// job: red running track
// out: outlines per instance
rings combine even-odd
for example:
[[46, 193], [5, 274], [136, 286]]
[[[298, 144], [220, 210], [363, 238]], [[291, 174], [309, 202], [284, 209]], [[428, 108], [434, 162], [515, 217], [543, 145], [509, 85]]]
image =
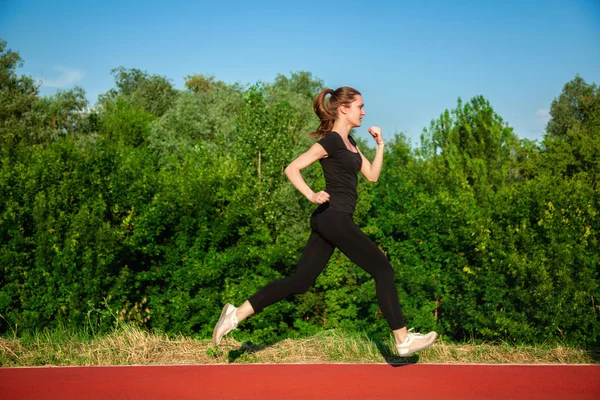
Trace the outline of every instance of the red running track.
[[135, 366], [119, 367], [74, 367], [8, 368], [0, 369], [0, 399], [5, 400], [48, 400], [169, 399], [399, 399], [545, 399], [600, 399], [600, 365], [565, 366], [503, 365], [460, 365], [414, 364], [399, 366], [383, 364], [272, 364], [266, 365]]

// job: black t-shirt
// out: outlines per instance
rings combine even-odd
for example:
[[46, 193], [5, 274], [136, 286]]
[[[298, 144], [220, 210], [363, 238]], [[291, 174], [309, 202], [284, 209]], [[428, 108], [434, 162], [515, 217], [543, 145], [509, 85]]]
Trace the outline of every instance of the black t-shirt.
[[[329, 208], [339, 211], [346, 212], [353, 214], [357, 199], [357, 173], [361, 170], [362, 160], [360, 153], [348, 150], [341, 136], [336, 132], [333, 131], [328, 133], [321, 139], [317, 142], [324, 148], [329, 156], [320, 160], [323, 169], [326, 182], [326, 187], [325, 191], [330, 195]], [[350, 135], [349, 140], [355, 148], [357, 144]]]

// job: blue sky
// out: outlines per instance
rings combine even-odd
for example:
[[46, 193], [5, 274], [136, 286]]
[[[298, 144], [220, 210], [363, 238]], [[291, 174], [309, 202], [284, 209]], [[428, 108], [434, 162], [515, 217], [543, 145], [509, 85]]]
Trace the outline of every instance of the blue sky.
[[559, 95], [564, 84], [579, 74], [589, 83], [600, 84], [600, 0], [443, 1], [439, 0], [407, 1], [252, 1], [34, 1], [0, 0], [0, 37], [7, 41], [9, 48], [20, 52], [26, 64], [18, 71], [43, 81], [42, 95], [78, 85], [85, 90], [91, 103], [114, 85], [110, 70], [116, 67], [136, 68], [168, 77], [181, 90], [185, 76], [198, 73], [208, 74], [229, 83], [253, 84], [259, 81], [271, 83], [276, 75], [304, 70], [323, 80], [328, 87], [353, 86], [363, 93], [367, 115], [358, 133], [365, 138], [367, 126], [379, 125], [388, 137], [394, 132], [405, 132], [415, 145], [423, 129], [446, 109], [454, 109], [458, 97], [467, 100], [480, 94], [489, 100], [498, 114], [513, 127], [520, 138], [541, 139], [552, 100]]

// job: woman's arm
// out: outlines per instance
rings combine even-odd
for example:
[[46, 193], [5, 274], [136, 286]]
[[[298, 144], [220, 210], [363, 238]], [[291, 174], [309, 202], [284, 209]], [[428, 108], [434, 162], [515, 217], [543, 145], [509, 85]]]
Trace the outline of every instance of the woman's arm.
[[329, 194], [323, 191], [315, 193], [305, 182], [300, 172], [303, 169], [307, 167], [316, 161], [327, 156], [327, 153], [321, 144], [315, 143], [311, 148], [293, 161], [286, 167], [285, 171], [286, 175], [294, 186], [310, 201], [317, 204], [321, 204], [329, 201]]
[[362, 153], [358, 147], [357, 148], [361, 156], [362, 160], [361, 172], [369, 181], [373, 182], [377, 182], [382, 168], [383, 160], [384, 148], [384, 144], [380, 128], [376, 127], [372, 127], [367, 130], [374, 138], [377, 144], [376, 154], [371, 164], [367, 159]]

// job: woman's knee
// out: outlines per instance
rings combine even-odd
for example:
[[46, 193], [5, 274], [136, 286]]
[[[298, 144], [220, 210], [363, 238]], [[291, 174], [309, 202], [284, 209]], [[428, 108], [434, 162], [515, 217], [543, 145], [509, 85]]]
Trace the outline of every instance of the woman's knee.
[[380, 281], [385, 282], [385, 281], [394, 282], [394, 271], [391, 265], [387, 263], [387, 265], [379, 267], [380, 268], [375, 269], [374, 278], [376, 281]]

